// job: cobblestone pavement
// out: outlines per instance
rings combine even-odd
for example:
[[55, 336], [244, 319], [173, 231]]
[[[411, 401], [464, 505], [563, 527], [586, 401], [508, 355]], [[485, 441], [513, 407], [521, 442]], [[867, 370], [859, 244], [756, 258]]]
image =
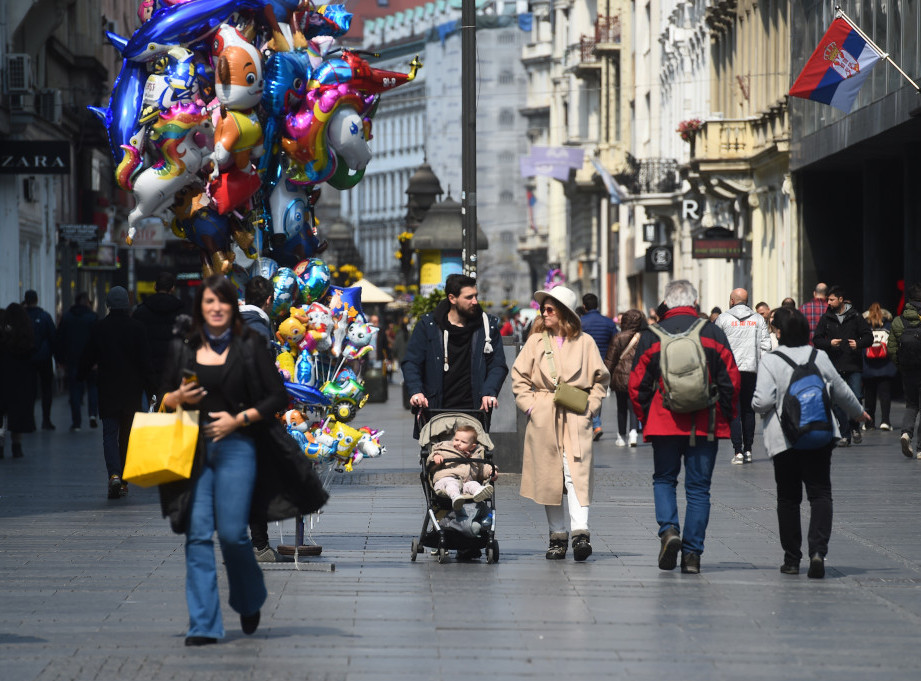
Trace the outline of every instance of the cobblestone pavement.
[[[183, 544], [160, 516], [155, 491], [132, 487], [127, 499], [107, 501], [100, 429], [69, 433], [66, 398], [55, 400], [56, 432], [38, 432], [25, 438], [25, 459], [0, 459], [0, 680], [15, 681], [150, 679], [464, 679], [477, 675], [497, 678], [728, 679], [896, 679], [921, 677], [915, 649], [921, 622], [921, 546], [912, 517], [921, 500], [921, 462], [901, 455], [896, 432], [871, 431], [861, 445], [836, 451], [833, 460], [835, 523], [824, 581], [779, 574], [782, 557], [776, 529], [772, 467], [757, 442], [753, 465], [731, 466], [729, 446], [723, 444], [714, 479], [711, 521], [700, 576], [658, 571], [649, 446], [617, 449], [610, 434], [599, 442], [596, 495], [591, 512], [593, 555], [586, 563], [545, 560], [546, 522], [542, 508], [517, 496], [517, 476], [502, 475], [496, 489], [501, 562], [438, 563], [427, 553], [410, 563], [410, 542], [421, 526], [424, 504], [418, 481], [418, 450], [410, 436], [410, 420], [392, 389], [390, 403], [367, 405], [356, 421], [386, 429], [387, 454], [333, 480], [332, 498], [312, 534], [324, 551], [299, 567], [275, 564], [265, 571], [269, 595], [257, 634], [242, 636], [234, 613], [224, 604], [227, 639], [207, 649], [186, 649]], [[291, 541], [293, 522], [270, 528], [273, 539]], [[615, 421], [611, 400], [604, 417], [609, 434]]]

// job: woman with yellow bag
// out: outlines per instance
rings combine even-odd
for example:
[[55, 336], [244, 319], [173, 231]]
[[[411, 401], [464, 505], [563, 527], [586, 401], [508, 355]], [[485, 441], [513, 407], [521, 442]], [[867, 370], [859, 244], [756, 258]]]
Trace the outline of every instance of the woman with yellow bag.
[[[186, 532], [186, 593], [190, 619], [186, 646], [211, 645], [224, 636], [212, 535], [216, 529], [227, 571], [231, 607], [239, 613], [243, 633], [253, 634], [258, 626], [261, 608], [267, 596], [262, 573], [256, 560], [248, 534], [251, 505], [257, 478], [257, 463], [267, 446], [259, 444], [274, 419], [274, 414], [288, 406], [283, 384], [264, 347], [264, 340], [246, 328], [241, 321], [235, 287], [220, 274], [205, 279], [196, 296], [193, 311], [193, 326], [188, 338], [173, 345], [164, 381], [172, 390], [162, 395], [166, 409], [194, 407], [200, 410], [200, 439], [191, 479], [160, 486], [164, 515], [169, 515], [174, 531]], [[315, 509], [325, 501], [325, 493], [320, 492]]]

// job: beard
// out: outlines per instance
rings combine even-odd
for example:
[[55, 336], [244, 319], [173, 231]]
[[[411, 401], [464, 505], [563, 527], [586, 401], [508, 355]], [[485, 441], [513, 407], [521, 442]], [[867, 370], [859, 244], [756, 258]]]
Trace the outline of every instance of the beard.
[[463, 309], [459, 306], [455, 306], [455, 310], [459, 316], [468, 322], [481, 316], [483, 311], [478, 303], [469, 309]]

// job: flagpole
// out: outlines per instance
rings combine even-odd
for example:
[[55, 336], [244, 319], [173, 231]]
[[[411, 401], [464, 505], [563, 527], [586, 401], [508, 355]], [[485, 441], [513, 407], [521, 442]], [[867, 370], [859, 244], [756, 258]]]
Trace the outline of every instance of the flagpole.
[[871, 45], [884, 60], [888, 62], [921, 94], [921, 89], [891, 58], [888, 53], [886, 53], [864, 32], [859, 28], [853, 20], [838, 6], [836, 6], [836, 16], [844, 19], [867, 43]]

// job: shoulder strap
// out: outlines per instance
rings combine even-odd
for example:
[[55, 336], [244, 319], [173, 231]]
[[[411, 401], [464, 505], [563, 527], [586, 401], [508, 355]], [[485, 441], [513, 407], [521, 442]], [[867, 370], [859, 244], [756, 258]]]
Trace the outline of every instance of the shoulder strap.
[[491, 343], [491, 337], [488, 318], [487, 314], [483, 311], [482, 315], [485, 337], [484, 350], [484, 354], [489, 354], [493, 353], [493, 347]]
[[638, 343], [641, 332], [639, 329], [633, 335], [630, 340], [623, 353], [624, 356], [629, 353]]
[[558, 378], [555, 367], [553, 350], [549, 336], [546, 331], [542, 332], [542, 337], [545, 348], [545, 355], [547, 358], [549, 365], [551, 377], [555, 385], [558, 384]]
[[773, 354], [779, 357], [787, 363], [791, 368], [796, 369], [799, 365], [794, 362], [793, 360], [783, 353], [778, 350], [774, 350]]

